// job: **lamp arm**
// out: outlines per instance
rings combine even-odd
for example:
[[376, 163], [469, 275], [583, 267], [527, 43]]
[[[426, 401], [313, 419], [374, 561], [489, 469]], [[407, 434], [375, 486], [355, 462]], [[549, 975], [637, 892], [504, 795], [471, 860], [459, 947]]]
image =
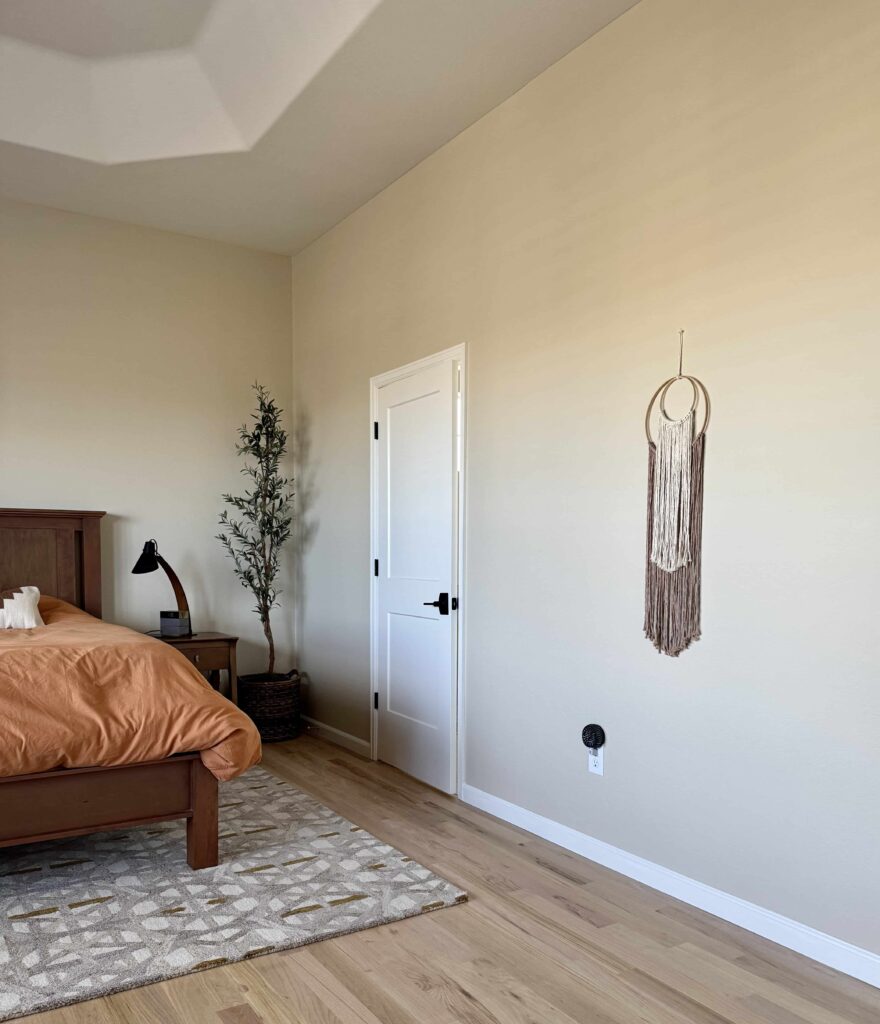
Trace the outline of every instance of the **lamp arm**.
[[189, 608], [186, 596], [181, 583], [175, 572], [162, 556], [157, 553], [156, 556], [157, 561], [161, 566], [165, 572], [172, 586], [177, 602], [179, 612], [184, 612], [189, 616]]

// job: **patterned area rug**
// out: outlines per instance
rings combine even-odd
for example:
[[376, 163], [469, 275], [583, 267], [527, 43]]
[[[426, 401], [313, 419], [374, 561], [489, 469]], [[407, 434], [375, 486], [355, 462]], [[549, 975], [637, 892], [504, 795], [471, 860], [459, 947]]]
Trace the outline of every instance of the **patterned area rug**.
[[398, 920], [465, 901], [465, 893], [290, 785], [256, 767], [237, 780], [221, 785], [220, 867], [192, 872], [185, 862], [185, 824], [176, 822], [55, 842], [0, 850], [0, 1021]]

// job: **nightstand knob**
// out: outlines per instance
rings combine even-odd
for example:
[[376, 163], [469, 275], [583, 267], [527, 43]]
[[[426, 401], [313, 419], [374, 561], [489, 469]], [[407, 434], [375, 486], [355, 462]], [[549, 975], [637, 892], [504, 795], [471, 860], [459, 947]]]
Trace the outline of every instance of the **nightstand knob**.
[[194, 662], [197, 663], [200, 661], [200, 656], [198, 653], [194, 654]]

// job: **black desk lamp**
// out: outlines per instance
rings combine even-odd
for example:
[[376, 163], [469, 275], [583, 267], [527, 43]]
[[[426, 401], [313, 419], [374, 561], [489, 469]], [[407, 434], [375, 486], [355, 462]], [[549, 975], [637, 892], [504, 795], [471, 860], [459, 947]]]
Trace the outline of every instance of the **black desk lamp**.
[[175, 572], [159, 553], [155, 538], [146, 542], [141, 554], [132, 570], [132, 574], [142, 574], [154, 572], [161, 566], [167, 575], [174, 591], [178, 607], [177, 611], [160, 611], [160, 635], [172, 637], [184, 637], [192, 635], [189, 608], [184, 590]]

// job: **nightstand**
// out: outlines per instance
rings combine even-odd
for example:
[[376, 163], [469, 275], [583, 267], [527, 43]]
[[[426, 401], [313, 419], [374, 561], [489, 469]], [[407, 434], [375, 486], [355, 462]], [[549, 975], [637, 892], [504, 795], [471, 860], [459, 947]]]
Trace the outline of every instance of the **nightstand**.
[[158, 636], [157, 638], [179, 650], [197, 669], [207, 676], [208, 680], [216, 690], [220, 691], [220, 673], [223, 669], [228, 673], [229, 685], [229, 699], [237, 705], [237, 682], [236, 653], [237, 637], [217, 632], [199, 632], [186, 637], [170, 637]]

